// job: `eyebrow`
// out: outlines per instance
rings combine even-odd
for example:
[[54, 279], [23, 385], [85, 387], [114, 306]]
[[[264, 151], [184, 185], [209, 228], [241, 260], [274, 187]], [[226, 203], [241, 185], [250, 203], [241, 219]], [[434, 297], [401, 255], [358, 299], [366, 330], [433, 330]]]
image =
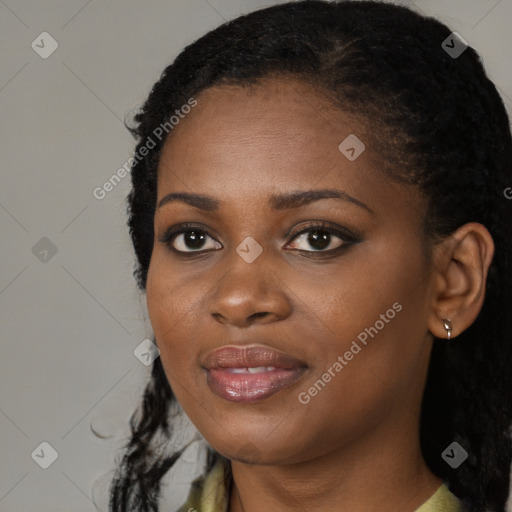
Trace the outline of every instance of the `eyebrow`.
[[[352, 203], [374, 214], [373, 210], [364, 203], [344, 192], [340, 190], [332, 189], [319, 189], [321, 190], [299, 191], [269, 196], [269, 204], [273, 210], [284, 210], [296, 208], [307, 205], [318, 200], [335, 198]], [[223, 202], [211, 196], [200, 194], [181, 192], [177, 192], [168, 194], [161, 199], [157, 208], [161, 207], [172, 202], [182, 202], [206, 211], [216, 211]]]

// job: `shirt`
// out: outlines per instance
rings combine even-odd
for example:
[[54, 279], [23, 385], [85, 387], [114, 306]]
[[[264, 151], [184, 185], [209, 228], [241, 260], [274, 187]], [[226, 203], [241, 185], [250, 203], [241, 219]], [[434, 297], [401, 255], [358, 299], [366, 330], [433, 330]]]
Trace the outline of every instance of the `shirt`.
[[[177, 512], [227, 512], [228, 510], [231, 482], [231, 469], [229, 460], [220, 456], [208, 473], [195, 479], [192, 483], [187, 500], [179, 509]], [[462, 512], [460, 500], [449, 490], [444, 482], [433, 495], [414, 512]]]

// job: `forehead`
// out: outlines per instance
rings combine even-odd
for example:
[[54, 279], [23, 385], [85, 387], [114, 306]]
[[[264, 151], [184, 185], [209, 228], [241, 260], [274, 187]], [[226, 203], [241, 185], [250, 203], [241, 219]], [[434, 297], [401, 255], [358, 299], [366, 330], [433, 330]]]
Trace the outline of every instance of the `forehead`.
[[[327, 188], [338, 188], [368, 204], [374, 209], [391, 209], [399, 207], [401, 216], [409, 210], [423, 211], [420, 195], [409, 187], [391, 183], [379, 167], [379, 149], [372, 144], [371, 123], [335, 107], [324, 95], [312, 86], [297, 80], [271, 78], [249, 86], [221, 85], [204, 90], [197, 97], [197, 106], [181, 120], [171, 133], [163, 148], [158, 167], [158, 201], [171, 191], [200, 192], [231, 202], [238, 198], [267, 201], [268, 197], [278, 192]], [[364, 149], [355, 160], [351, 160], [339, 149], [345, 140], [362, 142]]]
[[[203, 91], [197, 98], [198, 105], [181, 120], [168, 137], [160, 158], [159, 178], [165, 179], [171, 169], [180, 169], [192, 179], [198, 169], [202, 170], [200, 178], [220, 178], [220, 169], [223, 175], [231, 170], [241, 176], [273, 167], [273, 179], [297, 177], [303, 172], [328, 173], [342, 157], [338, 146], [348, 135], [357, 133], [359, 138], [366, 139], [361, 121], [331, 105], [326, 98], [311, 86], [296, 80], [275, 78], [263, 80], [257, 84], [248, 86], [225, 85], [212, 87]], [[215, 173], [205, 173], [204, 169], [216, 169]]]

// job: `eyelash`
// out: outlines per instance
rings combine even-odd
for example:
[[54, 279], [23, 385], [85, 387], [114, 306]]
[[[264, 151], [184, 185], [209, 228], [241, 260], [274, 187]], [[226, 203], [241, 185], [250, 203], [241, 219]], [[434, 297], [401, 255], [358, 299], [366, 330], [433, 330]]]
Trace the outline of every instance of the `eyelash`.
[[[336, 236], [342, 240], [343, 244], [333, 249], [327, 250], [310, 251], [298, 249], [292, 249], [304, 253], [308, 253], [312, 259], [335, 255], [353, 245], [362, 241], [361, 237], [332, 227], [327, 223], [323, 221], [314, 221], [300, 231], [294, 234], [291, 240], [292, 241], [301, 235], [316, 230]], [[219, 249], [212, 249], [192, 251], [181, 251], [174, 248], [173, 245], [174, 240], [177, 235], [193, 231], [206, 234], [209, 237], [216, 241], [216, 240], [208, 230], [191, 223], [183, 223], [172, 227], [167, 230], [159, 241], [167, 246], [172, 251], [180, 256], [189, 257], [200, 254], [204, 254]]]

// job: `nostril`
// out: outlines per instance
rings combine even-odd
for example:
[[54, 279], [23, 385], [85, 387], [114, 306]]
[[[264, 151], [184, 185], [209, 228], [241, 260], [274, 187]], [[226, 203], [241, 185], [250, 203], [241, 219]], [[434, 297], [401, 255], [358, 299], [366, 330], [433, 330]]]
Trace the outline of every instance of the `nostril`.
[[267, 312], [259, 312], [261, 313], [256, 313], [250, 316], [253, 317], [257, 317], [255, 318], [259, 317], [264, 316], [268, 314]]

